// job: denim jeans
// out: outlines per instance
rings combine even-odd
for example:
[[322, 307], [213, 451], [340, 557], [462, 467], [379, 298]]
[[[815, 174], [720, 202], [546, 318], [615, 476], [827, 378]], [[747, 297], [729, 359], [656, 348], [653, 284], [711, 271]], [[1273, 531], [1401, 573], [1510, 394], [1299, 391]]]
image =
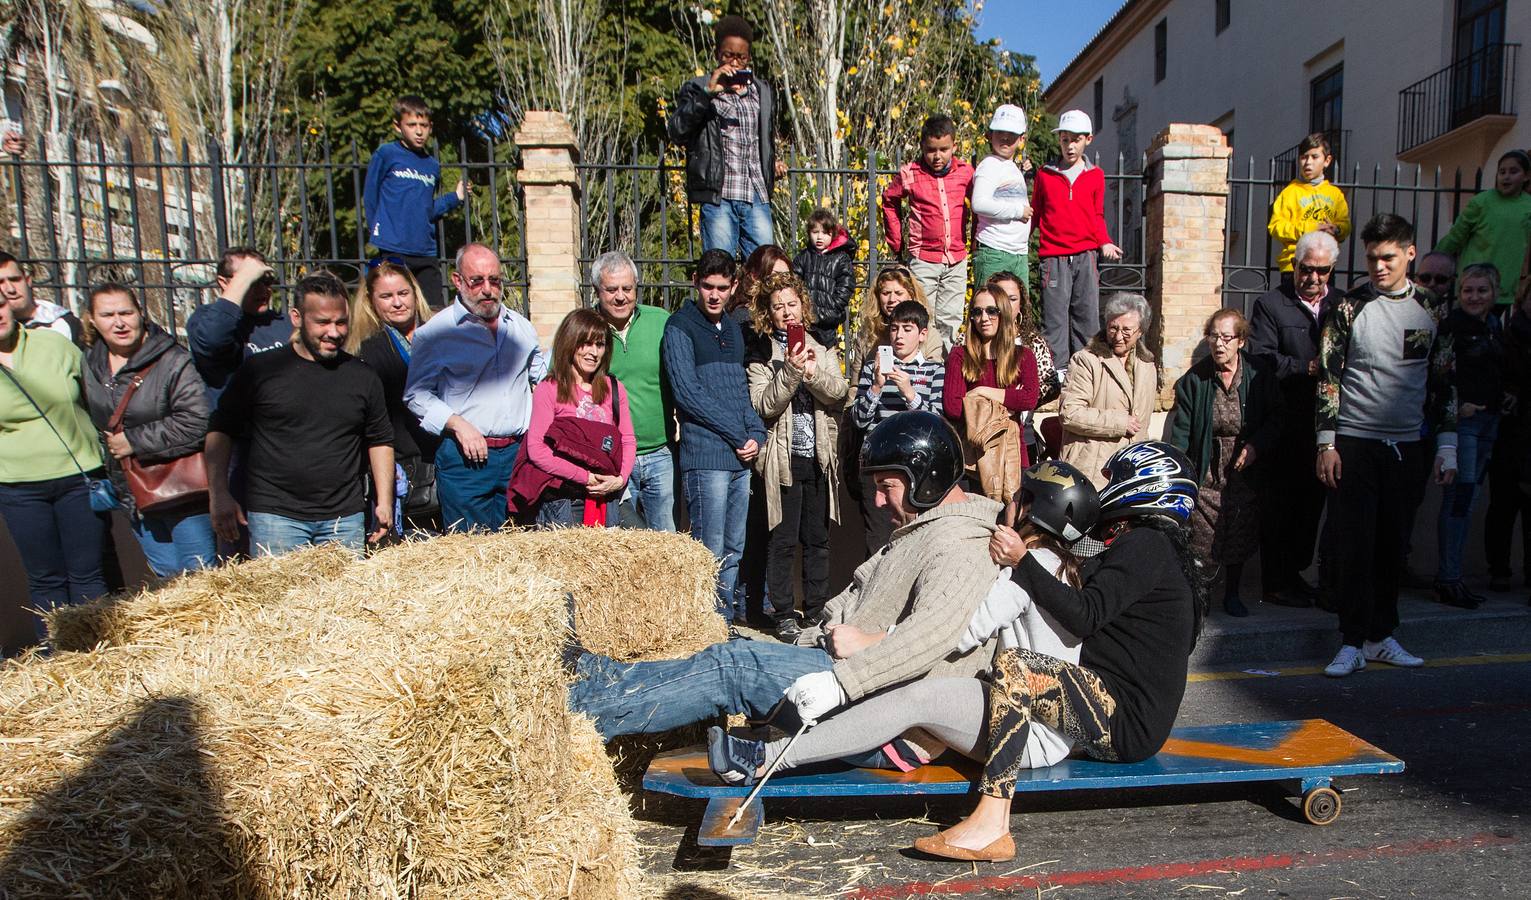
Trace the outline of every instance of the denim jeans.
[[[103, 548], [109, 537], [109, 514], [94, 512], [90, 507], [85, 479], [76, 474], [43, 481], [0, 484], [0, 513], [16, 545], [26, 571], [31, 607], [46, 608], [87, 602], [108, 592], [103, 571]], [[41, 618], [36, 623], [39, 640], [46, 635]]]
[[199, 514], [136, 515], [130, 516], [130, 527], [138, 541], [153, 572], [160, 578], [171, 578], [186, 572], [217, 565], [216, 541], [208, 512]]
[[275, 556], [303, 547], [328, 543], [338, 543], [359, 553], [365, 545], [364, 514], [359, 512], [351, 515], [315, 521], [305, 521], [268, 513], [252, 512], [247, 515], [252, 553], [263, 556]]
[[699, 469], [683, 472], [683, 480], [692, 536], [706, 546], [720, 562], [717, 585], [718, 611], [727, 620], [746, 615], [746, 608], [735, 605], [735, 587], [738, 577], [740, 559], [745, 545], [749, 497], [750, 473], [747, 469], [736, 471]]
[[700, 222], [703, 252], [713, 249], [720, 249], [745, 259], [760, 245], [774, 243], [771, 203], [757, 196], [755, 201], [721, 200], [717, 203], [702, 204], [700, 212]]
[[1480, 412], [1472, 416], [1459, 419], [1457, 425], [1457, 473], [1452, 483], [1442, 487], [1442, 498], [1438, 524], [1438, 565], [1436, 582], [1448, 584], [1459, 582], [1462, 577], [1462, 560], [1470, 528], [1473, 503], [1486, 474], [1499, 425], [1499, 414]]
[[[761, 641], [737, 640], [716, 644], [686, 659], [625, 663], [589, 653], [581, 658], [568, 694], [571, 711], [590, 715], [604, 740], [623, 734], [662, 732], [718, 715], [744, 713], [757, 718], [766, 716], [793, 682], [802, 675], [832, 669], [833, 660], [821, 649]], [[795, 728], [795, 711], [789, 706], [782, 712]]]
[[633, 468], [620, 505], [620, 522], [623, 527], [646, 528], [651, 530], [674, 532], [676, 528], [674, 517], [674, 470], [673, 455], [668, 447], [662, 447], [654, 451], [636, 456]]
[[475, 529], [497, 530], [504, 527], [509, 517], [506, 498], [506, 492], [512, 468], [520, 447], [519, 442], [503, 448], [490, 448], [486, 463], [470, 464], [463, 457], [456, 441], [449, 437], [441, 441], [435, 457], [438, 496], [442, 507], [441, 521], [448, 532], [460, 532]]

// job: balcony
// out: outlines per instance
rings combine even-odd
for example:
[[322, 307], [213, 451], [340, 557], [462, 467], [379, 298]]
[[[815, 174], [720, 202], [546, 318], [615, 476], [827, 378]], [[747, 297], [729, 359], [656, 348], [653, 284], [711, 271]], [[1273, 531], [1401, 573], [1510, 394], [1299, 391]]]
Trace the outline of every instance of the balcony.
[[1405, 162], [1425, 162], [1450, 145], [1473, 143], [1481, 145], [1483, 153], [1514, 124], [1516, 116], [1515, 93], [1516, 64], [1520, 44], [1489, 44], [1399, 92], [1398, 158]]

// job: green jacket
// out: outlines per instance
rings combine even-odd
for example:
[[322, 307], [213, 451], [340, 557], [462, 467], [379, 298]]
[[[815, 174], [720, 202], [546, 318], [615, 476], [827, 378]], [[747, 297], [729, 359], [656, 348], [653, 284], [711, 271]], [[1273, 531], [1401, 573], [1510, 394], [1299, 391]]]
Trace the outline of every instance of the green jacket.
[[664, 378], [660, 349], [666, 323], [670, 314], [662, 308], [646, 305], [637, 305], [624, 338], [613, 329], [611, 335], [611, 359], [609, 371], [625, 386], [636, 442], [636, 452], [640, 455], [660, 450], [669, 443], [673, 406], [669, 388]]
[[1436, 245], [1435, 249], [1457, 256], [1458, 272], [1471, 264], [1487, 262], [1495, 265], [1500, 277], [1497, 303], [1507, 305], [1513, 302], [1515, 289], [1521, 274], [1531, 236], [1531, 196], [1524, 192], [1512, 198], [1506, 198], [1491, 188], [1474, 196], [1459, 215], [1449, 231]]
[[[49, 329], [26, 329], [18, 326], [18, 342], [13, 355], [13, 367], [0, 374], [0, 483], [24, 483], [50, 480], [100, 469], [103, 464], [100, 443], [84, 403], [83, 353], [66, 337]], [[17, 386], [17, 382], [47, 416], [46, 421]]]
[[[1197, 471], [1198, 483], [1205, 477], [1213, 458], [1212, 411], [1217, 378], [1212, 358], [1208, 356], [1196, 363], [1176, 382], [1174, 407], [1171, 416], [1170, 443], [1185, 452]], [[1243, 415], [1235, 453], [1247, 445], [1255, 449], [1256, 462], [1274, 452], [1280, 431], [1281, 394], [1276, 377], [1269, 367], [1240, 351], [1238, 392]]]

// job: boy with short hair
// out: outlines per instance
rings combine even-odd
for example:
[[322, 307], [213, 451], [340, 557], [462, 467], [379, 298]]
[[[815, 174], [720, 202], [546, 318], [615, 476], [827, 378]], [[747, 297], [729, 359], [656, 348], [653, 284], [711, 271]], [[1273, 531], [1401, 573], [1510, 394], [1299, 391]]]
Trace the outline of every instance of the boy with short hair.
[[1326, 179], [1325, 171], [1333, 161], [1330, 145], [1324, 133], [1311, 133], [1298, 144], [1298, 175], [1282, 190], [1273, 203], [1268, 224], [1268, 233], [1280, 242], [1279, 265], [1284, 284], [1291, 284], [1296, 241], [1309, 231], [1322, 230], [1334, 236], [1337, 242], [1343, 242], [1351, 232], [1348, 206], [1343, 193]]
[[441, 180], [440, 162], [426, 149], [433, 130], [430, 108], [420, 96], [404, 95], [394, 101], [393, 124], [398, 139], [379, 146], [371, 158], [364, 186], [364, 208], [367, 219], [368, 240], [378, 251], [376, 259], [388, 258], [410, 269], [430, 306], [439, 309], [444, 303], [434, 223], [463, 204], [472, 188], [466, 180], [459, 179], [454, 192], [435, 197]]
[[870, 353], [859, 374], [856, 400], [852, 407], [852, 422], [866, 432], [896, 413], [911, 410], [925, 410], [940, 413], [946, 363], [940, 359], [927, 359], [920, 353], [929, 329], [929, 314], [917, 300], [906, 300], [895, 306], [890, 317], [889, 338], [894, 358], [890, 372], [881, 370], [878, 352]]
[[976, 217], [974, 267], [976, 285], [985, 285], [995, 273], [1006, 271], [1017, 274], [1024, 285], [1029, 277], [1028, 256], [1032, 214], [1025, 178], [1017, 162], [1025, 147], [1026, 115], [1020, 107], [1005, 103], [996, 109], [989, 125], [988, 137], [991, 151], [976, 167], [972, 191], [972, 207]]
[[1039, 254], [1043, 266], [1042, 285], [1044, 332], [1055, 362], [1062, 362], [1060, 377], [1073, 353], [1086, 346], [1099, 330], [1099, 287], [1097, 255], [1113, 260], [1121, 259], [1121, 249], [1111, 241], [1104, 219], [1104, 172], [1084, 159], [1084, 151], [1093, 138], [1093, 128], [1089, 115], [1077, 109], [1063, 113], [1055, 130], [1060, 146], [1060, 159], [1041, 167], [1036, 177], [1032, 202], [1039, 239]]
[[[951, 346], [962, 323], [967, 287], [967, 200], [973, 180], [973, 166], [955, 155], [955, 122], [947, 115], [933, 115], [922, 125], [920, 157], [902, 166], [882, 195], [882, 218], [888, 246], [895, 255], [908, 251], [910, 271], [928, 295], [944, 344]], [[909, 198], [910, 212], [907, 234], [900, 217], [905, 197]]]
[[838, 327], [844, 322], [855, 283], [851, 241], [847, 231], [838, 222], [833, 212], [825, 208], [817, 208], [808, 216], [808, 242], [793, 260], [792, 269], [810, 290], [814, 321], [806, 328], [823, 347], [836, 347]]

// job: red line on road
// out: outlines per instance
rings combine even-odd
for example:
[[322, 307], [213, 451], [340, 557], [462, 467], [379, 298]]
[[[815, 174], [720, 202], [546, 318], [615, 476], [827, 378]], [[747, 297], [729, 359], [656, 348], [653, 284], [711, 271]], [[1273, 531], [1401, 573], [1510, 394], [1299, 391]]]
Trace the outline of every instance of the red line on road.
[[1329, 864], [1403, 857], [1497, 847], [1516, 843], [1516, 838], [1480, 832], [1470, 837], [1419, 841], [1381, 846], [1339, 849], [1321, 852], [1226, 858], [1178, 863], [1019, 876], [997, 876], [936, 882], [921, 881], [864, 888], [846, 895], [857, 900], [890, 900], [904, 897], [938, 895], [961, 895], [1000, 890], [1026, 890], [1054, 887], [1165, 880], [1219, 873], [1310, 867]]

